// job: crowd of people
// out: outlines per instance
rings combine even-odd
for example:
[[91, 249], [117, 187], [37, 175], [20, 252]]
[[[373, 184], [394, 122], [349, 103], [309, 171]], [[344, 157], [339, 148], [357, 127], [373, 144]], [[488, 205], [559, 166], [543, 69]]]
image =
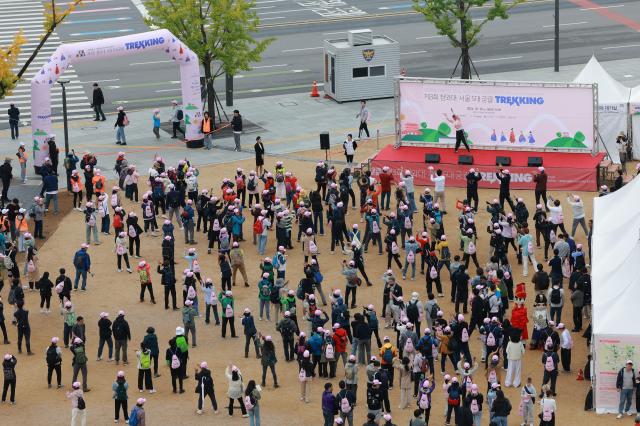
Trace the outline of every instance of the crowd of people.
[[[36, 305], [31, 290], [40, 294], [40, 312], [46, 316], [59, 303], [61, 337], [52, 336], [44, 358], [48, 386], [63, 387], [62, 372], [71, 364], [71, 422], [86, 425], [89, 359], [128, 366], [130, 342], [135, 352], [138, 391], [154, 394], [160, 387], [184, 394], [191, 364], [196, 385], [198, 415], [203, 414], [207, 397], [215, 414], [219, 409], [214, 380], [227, 380], [228, 416], [239, 410], [252, 426], [260, 424], [260, 396], [266, 387], [280, 388], [298, 380], [300, 402], [321, 405], [322, 424], [395, 425], [391, 411], [413, 408], [412, 426], [442, 423], [475, 426], [490, 418], [491, 425], [526, 424], [556, 425], [558, 374], [576, 370], [571, 354], [577, 332], [590, 337], [591, 282], [589, 273], [591, 222], [587, 225], [583, 199], [571, 193], [561, 200], [547, 194], [545, 169], [541, 167], [535, 179], [536, 206], [527, 206], [523, 198], [511, 198], [509, 170], [499, 169], [499, 197], [486, 201], [487, 225], [478, 222], [480, 174], [472, 168], [467, 176], [467, 198], [454, 209], [445, 203], [446, 179], [441, 170], [430, 170], [432, 186], [419, 190], [409, 169], [395, 176], [387, 166], [374, 178], [369, 171], [342, 168], [321, 161], [315, 166], [314, 181], [303, 182], [279, 160], [271, 171], [260, 161], [259, 172], [236, 169], [220, 182], [200, 182], [199, 171], [186, 158], [171, 166], [158, 156], [146, 174], [139, 171], [121, 151], [115, 161], [116, 184], [110, 185], [90, 152], [80, 159], [72, 152], [65, 161], [68, 187], [86, 239], [73, 255], [71, 274], [62, 266], [57, 277], [40, 269], [36, 239], [42, 237], [42, 221], [54, 196], [43, 186], [45, 202], [38, 196], [28, 211], [18, 199], [4, 206], [0, 239], [0, 289], [8, 281], [7, 307], [0, 300], [0, 325], [6, 345], [15, 334], [18, 353], [3, 356], [4, 386], [2, 400], [14, 404], [23, 343], [31, 356], [29, 306]], [[125, 273], [123, 279], [139, 281], [139, 302], [160, 303], [178, 321], [174, 335], [159, 339], [150, 317], [149, 325], [130, 327], [125, 310], [101, 313], [96, 321], [80, 315], [84, 308], [73, 292], [91, 291], [92, 244], [112, 246], [114, 273]], [[244, 339], [244, 358], [256, 353], [262, 376], [253, 380], [244, 377], [236, 359], [220, 373], [188, 355], [201, 333], [203, 317], [206, 325], [220, 326], [220, 339]], [[114, 421], [145, 425], [145, 397], [128, 406], [130, 376], [118, 370], [113, 379]], [[539, 378], [521, 377], [525, 351], [540, 350]], [[366, 271], [378, 255], [386, 257], [386, 272], [379, 278]], [[237, 294], [255, 294], [258, 311], [236, 303]], [[325, 282], [323, 271], [340, 268], [345, 284]], [[260, 256], [259, 275], [252, 275], [247, 252]], [[379, 299], [379, 303], [358, 306], [363, 290]], [[142, 258], [149, 246], [161, 247], [161, 259]], [[96, 356], [86, 352], [87, 337], [100, 341]], [[509, 401], [503, 389], [519, 388], [520, 401]], [[304, 260], [291, 265], [287, 252], [300, 250]], [[588, 241], [587, 248], [573, 240], [580, 226]], [[354, 418], [354, 407], [366, 406], [366, 418]], [[444, 400], [445, 411], [431, 411], [434, 400]], [[457, 226], [445, 225], [445, 216], [458, 214]], [[621, 372], [621, 389], [627, 390], [629, 373]], [[43, 176], [55, 175], [50, 162], [44, 163]], [[208, 278], [202, 271], [205, 263], [218, 273]], [[4, 318], [16, 325], [16, 333], [8, 333]], [[390, 402], [394, 385], [400, 388], [398, 401]], [[22, 223], [35, 220], [35, 236]], [[520, 278], [511, 267], [514, 263], [523, 264]], [[163, 363], [171, 380], [159, 379]], [[278, 365], [280, 356], [297, 371]], [[533, 312], [528, 312], [527, 297], [534, 298]], [[413, 282], [417, 277], [425, 280], [425, 287]], [[328, 257], [318, 246], [330, 246]], [[572, 311], [572, 327], [565, 315]]]

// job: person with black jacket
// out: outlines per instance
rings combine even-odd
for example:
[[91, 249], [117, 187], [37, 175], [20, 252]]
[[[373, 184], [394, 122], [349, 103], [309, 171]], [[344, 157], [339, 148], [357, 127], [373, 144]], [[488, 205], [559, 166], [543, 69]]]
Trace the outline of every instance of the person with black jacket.
[[96, 118], [92, 121], [107, 121], [104, 113], [102, 110], [102, 106], [105, 102], [104, 96], [102, 91], [97, 82], [93, 84], [92, 105], [91, 105], [94, 110], [96, 114]]
[[499, 424], [507, 424], [507, 419], [511, 412], [512, 406], [508, 398], [505, 397], [502, 390], [496, 390], [496, 397], [491, 407], [491, 418]]
[[97, 357], [97, 361], [102, 361], [102, 352], [106, 342], [108, 349], [108, 362], [113, 361], [113, 349], [112, 326], [112, 321], [108, 317], [109, 313], [103, 311], [100, 315], [100, 320], [98, 321], [99, 335], [99, 343]]
[[[145, 231], [140, 227], [139, 222], [137, 215], [133, 212], [129, 212], [128, 216], [126, 220], [126, 224], [127, 234], [129, 238], [129, 256], [132, 256], [136, 258], [140, 258], [140, 235]], [[135, 256], [134, 253], [134, 245], [135, 247]]]
[[11, 159], [7, 157], [4, 162], [0, 167], [0, 179], [2, 182], [2, 192], [1, 201], [4, 202], [9, 201], [8, 196], [8, 191], [13, 177], [12, 174]]
[[56, 286], [62, 282], [63, 286], [62, 292], [58, 294], [60, 300], [61, 306], [64, 302], [64, 299], [71, 301], [72, 282], [70, 278], [66, 276], [66, 272], [65, 268], [60, 268], [59, 271], [60, 275], [55, 279], [55, 284]]
[[496, 174], [496, 178], [500, 181], [499, 198], [499, 203], [501, 210], [504, 210], [504, 203], [506, 200], [513, 212], [515, 209], [515, 205], [510, 195], [510, 183], [511, 177], [508, 169], [499, 168], [499, 170]]
[[10, 344], [10, 341], [8, 340], [8, 336], [5, 323], [4, 308], [4, 306], [1, 295], [0, 297], [0, 329], [2, 330], [3, 336], [3, 344]]
[[[163, 263], [159, 264], [157, 268], [157, 273], [161, 274], [161, 283], [164, 288], [164, 292], [165, 310], [169, 310], [169, 296], [171, 296], [172, 302], [172, 308], [174, 311], [179, 309], [176, 303], [176, 293], [175, 282], [176, 284], [175, 274], [171, 259], [164, 256]], [[164, 252], [164, 246], [163, 249]]]
[[47, 377], [48, 388], [51, 388], [52, 375], [55, 370], [56, 376], [58, 389], [62, 387], [61, 380], [61, 372], [62, 356], [62, 352], [58, 345], [59, 338], [54, 336], [51, 340], [51, 343], [46, 352], [46, 361], [48, 370]]
[[472, 289], [473, 296], [471, 304], [471, 316], [469, 328], [469, 338], [471, 336], [476, 327], [477, 327], [479, 331], [483, 324], [483, 319], [487, 316], [486, 307], [484, 299], [480, 297], [480, 293], [477, 288]]
[[115, 357], [116, 365], [118, 365], [120, 360], [120, 351], [122, 348], [122, 358], [124, 365], [128, 365], [127, 350], [127, 344], [131, 339], [131, 335], [129, 325], [125, 318], [125, 311], [120, 310], [116, 319], [112, 325], [112, 331], [115, 342]]
[[[175, 337], [168, 342], [170, 347], [166, 349], [165, 358], [167, 364], [170, 368], [172, 384], [173, 393], [178, 393], [177, 381], [179, 385], [179, 393], [181, 394], [185, 392], [183, 386], [182, 361], [184, 358], [181, 350], [177, 346]], [[174, 360], [174, 354], [176, 358]]]
[[10, 103], [10, 107], [7, 112], [9, 119], [9, 123], [11, 131], [11, 136], [12, 140], [19, 138], [19, 130], [20, 110], [16, 107], [14, 103]]
[[3, 361], [2, 365], [4, 378], [3, 386], [2, 399], [3, 404], [6, 400], [7, 393], [10, 387], [10, 404], [15, 406], [15, 398], [16, 378], [15, 367], [17, 363], [17, 359], [12, 354], [6, 354]]
[[35, 286], [39, 290], [40, 296], [40, 304], [41, 312], [46, 313], [50, 313], [50, 303], [52, 294], [52, 290], [54, 286], [49, 277], [49, 272], [45, 270], [41, 279], [37, 281]]
[[540, 204], [540, 199], [542, 198], [545, 208], [546, 212], [549, 212], [549, 208], [547, 206], [547, 186], [548, 176], [545, 172], [544, 167], [540, 166], [538, 169], [538, 174], [534, 175], [533, 180], [535, 183], [535, 198], [536, 204]]
[[[320, 235], [324, 235], [323, 215], [323, 211], [322, 198], [319, 190], [309, 192], [309, 198], [312, 212], [313, 216], [313, 227], [314, 233], [318, 233]], [[326, 182], [324, 189], [322, 189], [326, 191]], [[319, 187], [321, 184], [319, 181], [318, 183]]]
[[243, 128], [242, 116], [240, 115], [239, 110], [233, 110], [233, 117], [231, 123], [232, 130], [234, 139], [235, 145], [234, 151], [241, 151], [241, 147], [240, 138]]
[[29, 311], [24, 309], [24, 301], [22, 300], [16, 303], [17, 309], [14, 313], [14, 317], [15, 323], [17, 327], [18, 337], [18, 353], [21, 354], [22, 352], [22, 342], [23, 338], [24, 338], [28, 356], [29, 355], [34, 355], [30, 348], [30, 336]]
[[473, 209], [477, 214], [479, 201], [478, 190], [478, 182], [482, 179], [482, 175], [477, 171], [473, 168], [471, 168], [466, 176], [467, 188], [466, 192], [467, 194], [467, 200], [470, 206], [472, 201], [474, 201], [474, 205]]
[[116, 144], [121, 145], [126, 145], [126, 138], [124, 128], [128, 123], [128, 119], [124, 110], [124, 106], [119, 106], [117, 109], [118, 112], [116, 122], [114, 126], [116, 129]]
[[213, 409], [216, 414], [218, 413], [218, 407], [214, 389], [214, 385], [211, 372], [208, 368], [207, 362], [200, 362], [200, 368], [195, 367], [195, 379], [197, 383], [195, 391], [198, 395], [198, 405], [197, 414], [202, 414], [203, 403], [205, 398], [208, 396], [211, 400]]

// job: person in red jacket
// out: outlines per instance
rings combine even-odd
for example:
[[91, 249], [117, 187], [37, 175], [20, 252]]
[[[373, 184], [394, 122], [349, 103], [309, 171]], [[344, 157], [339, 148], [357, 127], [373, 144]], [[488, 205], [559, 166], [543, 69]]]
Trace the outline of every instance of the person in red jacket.
[[[333, 338], [335, 350], [335, 360], [342, 358], [343, 366], [344, 367], [347, 361], [347, 350], [348, 336], [347, 332], [338, 322], [333, 325]], [[335, 371], [329, 373], [335, 377]]]
[[381, 186], [381, 195], [380, 210], [389, 210], [390, 206], [391, 188], [394, 182], [394, 176], [388, 171], [390, 170], [388, 166], [384, 166], [382, 169], [382, 173], [379, 174], [379, 178]]

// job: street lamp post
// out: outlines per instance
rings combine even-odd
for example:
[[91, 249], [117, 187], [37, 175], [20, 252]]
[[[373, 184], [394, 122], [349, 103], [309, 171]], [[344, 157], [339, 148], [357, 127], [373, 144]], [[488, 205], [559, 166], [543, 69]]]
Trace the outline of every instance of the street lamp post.
[[555, 19], [554, 25], [555, 29], [554, 52], [554, 71], [559, 73], [559, 62], [560, 52], [559, 54], [560, 46], [560, 27], [559, 10], [560, 12], [559, 5], [559, 0], [555, 0], [555, 6], [554, 21]]
[[69, 80], [64, 81], [59, 79], [57, 82], [61, 86], [62, 90], [62, 95], [63, 117], [64, 136], [65, 150], [65, 155], [69, 155], [68, 127], [67, 110], [66, 93], [66, 89], [65, 85], [69, 83]]

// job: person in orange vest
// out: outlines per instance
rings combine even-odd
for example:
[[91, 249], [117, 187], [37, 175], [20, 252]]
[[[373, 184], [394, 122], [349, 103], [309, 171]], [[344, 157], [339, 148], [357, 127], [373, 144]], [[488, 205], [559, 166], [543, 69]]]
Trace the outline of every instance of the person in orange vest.
[[16, 155], [18, 158], [20, 166], [20, 173], [21, 179], [23, 183], [26, 183], [26, 175], [27, 157], [27, 153], [25, 148], [25, 144], [21, 142], [17, 152]]
[[18, 252], [25, 252], [25, 239], [24, 234], [29, 232], [28, 221], [25, 215], [26, 215], [26, 209], [20, 208], [16, 216], [15, 221], [15, 227], [17, 232], [19, 233], [18, 238]]
[[94, 175], [92, 179], [92, 182], [95, 194], [97, 198], [98, 197], [105, 192], [106, 178], [102, 175], [101, 170], [96, 168], [94, 171]]
[[209, 150], [213, 148], [213, 123], [208, 112], [205, 110], [203, 119], [201, 125], [201, 130], [204, 135], [204, 141], [205, 149]]

